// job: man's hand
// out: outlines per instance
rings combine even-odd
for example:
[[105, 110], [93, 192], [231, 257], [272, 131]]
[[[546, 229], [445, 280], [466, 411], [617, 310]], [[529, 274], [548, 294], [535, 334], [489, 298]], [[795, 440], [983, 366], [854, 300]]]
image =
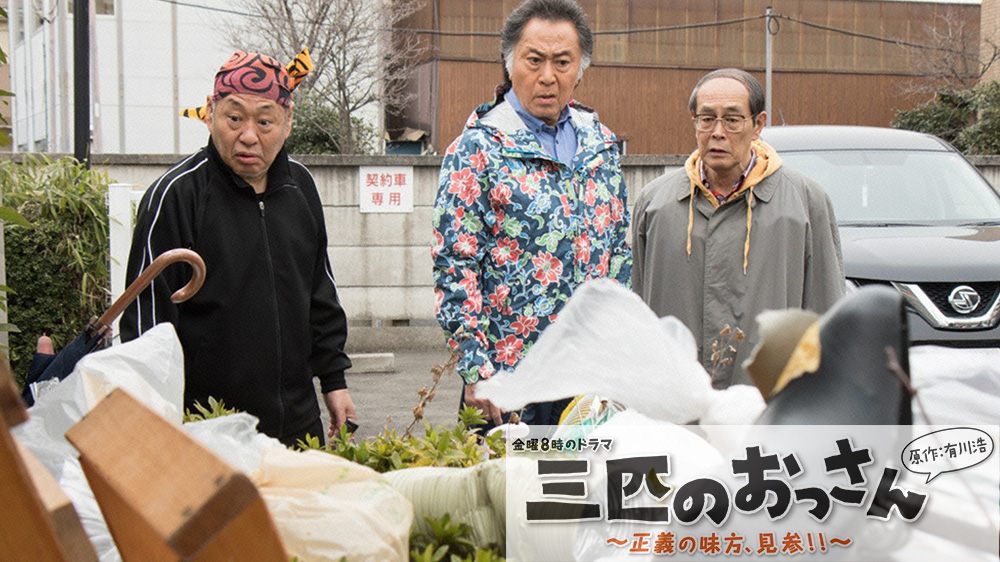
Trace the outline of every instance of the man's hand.
[[323, 394], [325, 404], [330, 414], [330, 427], [327, 435], [331, 438], [339, 433], [339, 427], [349, 419], [356, 419], [356, 410], [347, 388], [333, 391]]
[[487, 399], [477, 399], [475, 393], [476, 383], [466, 384], [464, 388], [464, 400], [465, 406], [474, 407], [481, 409], [488, 420], [492, 420], [497, 427], [503, 423], [501, 415], [504, 412]]

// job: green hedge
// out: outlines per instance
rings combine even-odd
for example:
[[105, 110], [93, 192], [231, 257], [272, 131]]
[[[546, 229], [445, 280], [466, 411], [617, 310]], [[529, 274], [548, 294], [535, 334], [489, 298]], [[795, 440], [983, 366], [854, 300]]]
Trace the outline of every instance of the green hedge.
[[19, 383], [23, 382], [39, 336], [45, 333], [51, 334], [56, 351], [73, 339], [92, 316], [101, 314], [108, 305], [108, 267], [109, 261], [107, 203], [106, 197], [109, 181], [105, 173], [89, 170], [70, 157], [54, 161], [44, 156], [26, 156], [21, 163], [7, 161], [0, 163], [0, 182], [4, 205], [12, 207], [31, 223], [31, 228], [8, 223], [4, 225], [7, 285], [11, 290], [8, 300], [9, 321], [17, 326], [21, 332], [10, 334], [10, 363]]

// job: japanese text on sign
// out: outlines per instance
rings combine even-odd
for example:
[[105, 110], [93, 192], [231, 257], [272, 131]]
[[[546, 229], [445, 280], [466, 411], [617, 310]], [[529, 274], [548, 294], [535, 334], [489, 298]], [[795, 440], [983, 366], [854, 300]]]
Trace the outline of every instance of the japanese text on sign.
[[360, 208], [361, 213], [397, 213], [413, 211], [413, 167], [363, 166], [359, 168]]

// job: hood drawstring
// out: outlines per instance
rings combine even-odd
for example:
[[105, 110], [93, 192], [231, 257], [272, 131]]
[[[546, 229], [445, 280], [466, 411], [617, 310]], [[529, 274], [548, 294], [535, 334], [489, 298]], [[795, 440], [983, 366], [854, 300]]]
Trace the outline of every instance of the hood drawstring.
[[693, 219], [693, 205], [696, 195], [696, 187], [693, 181], [692, 183], [691, 192], [691, 196], [689, 199], [689, 214], [688, 219], [686, 249], [688, 258], [689, 260], [692, 252], [692, 241]]
[[[743, 254], [743, 272], [746, 276], [748, 268], [748, 257], [750, 245], [750, 235], [752, 228], [752, 210], [755, 199], [753, 193], [754, 186], [750, 186], [748, 190], [747, 205], [748, 203], [747, 218], [747, 229]], [[693, 204], [696, 194], [696, 187], [692, 182], [692, 192], [689, 201], [689, 207], [686, 246], [686, 252], [689, 260], [692, 252], [693, 211]]]
[[754, 203], [754, 187], [752, 184], [748, 190], [747, 203], [748, 207], [747, 212], [747, 228], [743, 256], [743, 274], [746, 275], [748, 267], [748, 257], [750, 245], [750, 235], [752, 227], [752, 211]]
[[[754, 187], [761, 181], [775, 172], [781, 165], [780, 156], [768, 145], [762, 141], [756, 140], [751, 144], [757, 155], [758, 161], [745, 180], [744, 186], [741, 191], [746, 191], [747, 208], [746, 231], [743, 253], [743, 274], [747, 274], [749, 262], [750, 237], [752, 228], [753, 207], [755, 203]], [[698, 192], [699, 188], [716, 209], [720, 206], [718, 202], [705, 186], [701, 185], [700, 178], [700, 155], [697, 150], [685, 161], [685, 168], [691, 181], [691, 194], [689, 202], [686, 248], [686, 252], [689, 259], [692, 254], [693, 216], [693, 204]]]

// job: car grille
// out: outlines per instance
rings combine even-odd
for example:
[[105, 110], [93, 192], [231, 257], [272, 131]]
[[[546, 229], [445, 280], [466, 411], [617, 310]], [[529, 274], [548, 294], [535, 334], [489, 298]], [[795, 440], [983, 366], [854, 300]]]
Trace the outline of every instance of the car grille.
[[[992, 328], [1000, 321], [1000, 303], [997, 298], [1000, 294], [1000, 282], [976, 282], [970, 283], [950, 282], [899, 283], [876, 280], [854, 279], [859, 286], [872, 285], [883, 285], [892, 287], [900, 291], [904, 296], [908, 306], [920, 315], [934, 328], [962, 330]], [[966, 315], [958, 312], [950, 305], [949, 298], [953, 290], [962, 284], [972, 288], [979, 294], [980, 300], [978, 306]]]
[[955, 311], [949, 302], [949, 296], [954, 288], [960, 284], [953, 283], [920, 283], [919, 286], [935, 305], [946, 317], [963, 318], [969, 316], [978, 316], [987, 312], [995, 301], [1000, 283], [992, 282], [985, 283], [964, 283], [973, 289], [980, 295], [980, 301], [978, 307], [968, 314], [963, 315]]

